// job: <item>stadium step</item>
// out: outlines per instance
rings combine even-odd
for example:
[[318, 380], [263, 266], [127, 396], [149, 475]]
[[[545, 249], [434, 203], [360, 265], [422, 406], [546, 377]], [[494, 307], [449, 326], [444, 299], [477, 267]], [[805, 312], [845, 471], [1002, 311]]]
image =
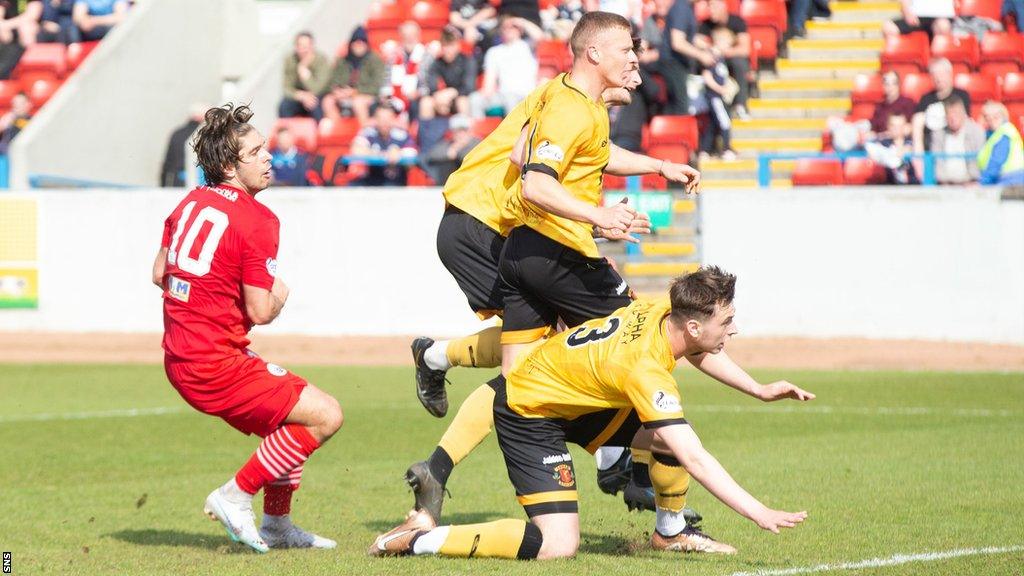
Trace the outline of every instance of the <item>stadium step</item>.
[[661, 257], [665, 256], [676, 257], [690, 256], [696, 253], [697, 247], [695, 243], [691, 242], [665, 242], [661, 241], [657, 242], [646, 241], [641, 243], [640, 248], [642, 254], [646, 257]]
[[[751, 189], [758, 188], [758, 181], [756, 175], [746, 178], [729, 179], [725, 178], [716, 178], [707, 180], [703, 185], [705, 190], [728, 189]], [[788, 178], [772, 178], [770, 185], [773, 188], [788, 188], [792, 186], [792, 181]], [[778, 174], [773, 173], [773, 175], [778, 176]]]
[[811, 20], [807, 22], [806, 28], [809, 40], [824, 39], [882, 39], [881, 21], [850, 21], [844, 22]]
[[653, 276], [662, 277], [672, 277], [696, 271], [700, 265], [699, 263], [686, 262], [627, 262], [624, 266], [624, 272], [627, 276], [636, 277], [649, 277]]
[[777, 60], [776, 65], [778, 76], [782, 78], [820, 77], [843, 78], [851, 78], [857, 74], [877, 72], [880, 68], [880, 61], [877, 55], [873, 58], [858, 60], [801, 60], [781, 59]]
[[[758, 173], [758, 166], [756, 158], [728, 161], [713, 158], [703, 162], [699, 165], [705, 184], [712, 182], [746, 180], [756, 180]], [[795, 160], [777, 160], [772, 162], [772, 175], [781, 178], [789, 178], [795, 164]]]
[[[870, 49], [846, 49], [838, 46], [834, 48], [805, 48], [797, 49], [791, 48], [788, 52], [788, 60], [800, 62], [807, 61], [819, 61], [823, 59], [828, 59], [842, 61], [861, 61], [875, 59], [879, 56], [880, 50]], [[826, 42], [841, 42], [829, 40]]]
[[853, 85], [852, 79], [842, 78], [825, 78], [811, 79], [789, 78], [774, 78], [759, 81], [760, 94], [762, 98], [825, 98], [848, 97]]
[[754, 138], [750, 139], [742, 138], [734, 138], [732, 142], [733, 148], [738, 152], [752, 151], [763, 152], [817, 152], [821, 150], [822, 142], [820, 136], [815, 138]]
[[756, 138], [769, 138], [782, 135], [791, 138], [795, 137], [800, 138], [819, 137], [826, 125], [826, 120], [821, 118], [785, 119], [762, 118], [753, 118], [755, 119], [743, 120], [739, 119], [733, 120], [732, 129], [733, 137]]
[[832, 22], [887, 21], [900, 17], [901, 12], [900, 2], [896, 1], [876, 1], [842, 2], [833, 1], [829, 4], [832, 11]]
[[850, 102], [848, 97], [844, 98], [803, 98], [781, 99], [752, 99], [747, 103], [751, 115], [758, 119], [803, 118], [823, 118], [833, 115], [844, 114], [850, 109]]
[[696, 212], [697, 208], [696, 201], [691, 199], [676, 199], [673, 203], [673, 212], [676, 214], [692, 214]]

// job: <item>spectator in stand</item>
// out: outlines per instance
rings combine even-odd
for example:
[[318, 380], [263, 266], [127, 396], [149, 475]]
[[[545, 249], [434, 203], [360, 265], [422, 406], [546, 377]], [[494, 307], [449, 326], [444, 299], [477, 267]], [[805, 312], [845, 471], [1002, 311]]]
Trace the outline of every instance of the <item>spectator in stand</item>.
[[982, 108], [983, 118], [991, 134], [978, 154], [977, 162], [981, 172], [980, 180], [981, 184], [1024, 185], [1024, 139], [1009, 118], [1008, 110], [1002, 103], [987, 101]]
[[471, 133], [469, 118], [463, 115], [454, 115], [449, 120], [449, 133], [445, 138], [435, 143], [420, 159], [420, 163], [436, 184], [443, 185], [449, 176], [458, 169], [468, 153], [482, 140]]
[[701, 73], [705, 86], [703, 97], [704, 102], [700, 112], [707, 112], [709, 116], [709, 125], [700, 135], [700, 161], [707, 160], [714, 151], [716, 138], [721, 137], [721, 157], [725, 160], [736, 160], [736, 153], [731, 147], [731, 121], [728, 107], [739, 91], [736, 81], [730, 77], [723, 51], [735, 44], [735, 36], [729, 28], [722, 26], [712, 29], [712, 51], [715, 56], [714, 66], [703, 67]]
[[911, 164], [906, 157], [912, 152], [912, 146], [910, 140], [910, 124], [907, 116], [899, 114], [893, 114], [888, 117], [886, 128], [878, 133], [878, 140], [865, 142], [865, 149], [868, 155], [872, 160], [886, 169], [887, 183], [897, 185], [915, 185], [920, 183]]
[[895, 114], [909, 119], [915, 113], [916, 103], [901, 94], [900, 89], [900, 79], [898, 74], [891, 70], [882, 74], [883, 95], [883, 101], [875, 106], [874, 112], [870, 120], [870, 128], [871, 132], [866, 136], [871, 141], [888, 130], [889, 118]]
[[43, 5], [39, 32], [37, 38], [38, 42], [56, 42], [66, 44], [81, 42], [81, 35], [73, 20], [73, 7], [76, 0], [43, 0]]
[[976, 159], [967, 157], [957, 157], [961, 155], [974, 155], [980, 152], [986, 141], [984, 130], [969, 117], [965, 104], [962, 100], [955, 96], [947, 99], [943, 104], [946, 118], [944, 129], [932, 132], [928, 150], [933, 153], [953, 155], [949, 158], [937, 159], [935, 163], [935, 171], [936, 181], [940, 184], [963, 184], [979, 181], [980, 171]]
[[[428, 54], [427, 50], [420, 40], [421, 36], [421, 29], [415, 21], [406, 21], [399, 28], [399, 42], [397, 46], [390, 42], [385, 42], [386, 46], [382, 46], [385, 62], [390, 68], [391, 95], [402, 100], [404, 104], [411, 106], [417, 103], [422, 78], [425, 77], [425, 68], [420, 67], [427, 64]], [[412, 110], [414, 117], [416, 110]]]
[[496, 23], [497, 11], [488, 0], [451, 0], [450, 5], [449, 23], [459, 29], [466, 40], [475, 45], [487, 34], [493, 29]]
[[1011, 17], [1015, 20], [1018, 30], [1024, 30], [1024, 0], [1004, 0], [1000, 12], [1002, 20], [1006, 20]]
[[[641, 50], [638, 54], [641, 71], [649, 75], [659, 71], [658, 65], [661, 55], [665, 19], [672, 4], [672, 0], [653, 0], [653, 8], [640, 29], [639, 35], [641, 42]], [[648, 80], [644, 78], [644, 84]]]
[[353, 140], [351, 151], [352, 155], [375, 159], [384, 163], [368, 165], [367, 174], [351, 183], [356, 186], [405, 186], [407, 181], [407, 162], [417, 156], [417, 150], [408, 132], [398, 125], [398, 116], [402, 111], [399, 105], [392, 99], [381, 99], [372, 110], [373, 124], [364, 128]]
[[294, 52], [287, 57], [284, 66], [284, 97], [279, 106], [278, 115], [282, 118], [308, 116], [320, 121], [324, 113], [319, 99], [326, 91], [330, 80], [331, 66], [327, 55], [315, 49], [314, 38], [310, 32], [304, 31], [296, 35], [294, 42]]
[[586, 11], [582, 0], [564, 0], [560, 3], [550, 5], [541, 11], [542, 27], [546, 35], [556, 40], [567, 42], [575, 25]]
[[894, 21], [884, 22], [882, 30], [886, 38], [907, 34], [918, 31], [925, 31], [931, 38], [937, 35], [945, 35], [951, 32], [952, 22], [956, 15], [954, 0], [901, 0], [902, 18]]
[[13, 70], [27, 47], [35, 43], [42, 11], [42, 4], [40, 0], [29, 0], [21, 11], [19, 0], [0, 0], [0, 79], [8, 79]]
[[461, 52], [461, 35], [458, 28], [449, 26], [442, 31], [440, 52], [437, 58], [433, 59], [427, 69], [425, 87], [426, 96], [421, 97], [419, 115], [420, 119], [438, 116], [450, 116], [455, 113], [467, 114], [469, 109], [469, 96], [476, 87], [477, 69], [475, 61]]
[[127, 0], [75, 0], [72, 17], [80, 32], [82, 40], [87, 41], [101, 40], [114, 26], [124, 21], [127, 16], [129, 7]]
[[735, 40], [731, 46], [716, 46], [716, 61], [719, 55], [725, 60], [731, 77], [737, 82], [739, 89], [733, 107], [738, 117], [749, 118], [746, 107], [749, 94], [749, 85], [751, 38], [745, 21], [739, 15], [729, 14], [727, 0], [709, 0], [710, 18], [699, 25], [696, 42], [702, 49], [710, 49], [712, 32], [716, 28], [723, 27], [729, 30]]
[[501, 0], [498, 10], [498, 17], [513, 17], [525, 19], [531, 23], [539, 29], [542, 25], [538, 0]]
[[294, 134], [286, 127], [280, 127], [275, 136], [275, 144], [271, 151], [272, 158], [273, 180], [271, 184], [281, 186], [308, 186], [307, 174], [310, 163], [309, 155], [298, 148]]
[[624, 17], [635, 25], [639, 26], [643, 21], [642, 15], [643, 9], [641, 0], [585, 0], [583, 9], [587, 12], [598, 11], [614, 13]]
[[[929, 70], [934, 86], [933, 90], [923, 95], [916, 108], [912, 120], [913, 140], [915, 153], [922, 153], [928, 143], [932, 142], [934, 133], [942, 131], [946, 126], [947, 115], [944, 106], [947, 101], [953, 98], [959, 100], [969, 115], [971, 102], [969, 94], [965, 91], [955, 87], [953, 81], [953, 69], [951, 63], [945, 58], [932, 59], [929, 65]], [[921, 167], [918, 163], [919, 173]]]
[[375, 99], [379, 97], [385, 82], [385, 66], [383, 60], [369, 48], [367, 32], [362, 26], [355, 28], [351, 36], [345, 56], [337, 60], [332, 70], [327, 92], [321, 100], [322, 111], [325, 117], [335, 119], [345, 116], [355, 116], [363, 125], [369, 121], [369, 110]]
[[690, 104], [687, 92], [687, 78], [697, 66], [711, 67], [716, 63], [711, 53], [694, 44], [697, 28], [697, 22], [690, 0], [675, 0], [666, 14], [659, 64], [660, 73], [666, 82], [668, 90], [668, 102], [665, 110], [665, 114], [684, 115], [690, 113]]
[[[501, 109], [503, 115], [529, 94], [537, 85], [538, 62], [534, 54], [533, 43], [540, 39], [543, 33], [540, 27], [522, 18], [505, 16], [500, 19], [499, 26], [502, 43], [489, 49], [485, 56], [483, 69], [484, 73], [482, 88], [470, 95], [470, 106], [473, 117], [484, 117], [489, 110]], [[523, 39], [524, 33], [530, 38], [530, 43]]]
[[12, 98], [11, 105], [11, 110], [0, 117], [0, 154], [7, 154], [11, 142], [28, 123], [31, 118], [32, 105], [26, 94], [22, 93], [18, 93]]
[[188, 144], [190, 139], [204, 120], [205, 113], [211, 106], [201, 103], [196, 103], [190, 107], [188, 120], [174, 131], [169, 139], [161, 170], [160, 183], [161, 187], [180, 187], [185, 186], [186, 157], [185, 148]]
[[806, 21], [811, 18], [827, 18], [831, 16], [831, 11], [828, 0], [787, 0], [788, 7], [787, 13], [788, 26], [785, 35], [787, 38], [800, 37], [806, 37]]

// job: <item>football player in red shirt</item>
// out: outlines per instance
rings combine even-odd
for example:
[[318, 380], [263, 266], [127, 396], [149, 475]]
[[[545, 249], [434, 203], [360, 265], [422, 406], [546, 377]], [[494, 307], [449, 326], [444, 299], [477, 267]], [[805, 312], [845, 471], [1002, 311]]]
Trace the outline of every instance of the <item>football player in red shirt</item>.
[[[153, 281], [163, 289], [165, 370], [169, 380], [186, 402], [201, 412], [219, 417], [238, 430], [264, 438], [255, 452], [233, 478], [210, 494], [203, 509], [213, 519], [221, 521], [232, 538], [264, 553], [270, 548], [334, 548], [337, 543], [299, 529], [289, 519], [292, 492], [299, 487], [304, 461], [340, 428], [344, 416], [335, 398], [274, 363], [267, 363], [249, 350], [247, 334], [254, 324], [268, 324], [277, 317], [289, 296], [289, 288], [276, 276], [279, 227], [278, 218], [254, 197], [271, 183], [271, 159], [264, 137], [248, 123], [253, 113], [245, 106], [228, 105], [208, 110], [193, 146], [210, 185], [197, 187], [188, 194], [165, 221], [161, 248], [153, 266]], [[256, 528], [252, 510], [252, 496], [264, 489], [264, 514], [260, 529]]]

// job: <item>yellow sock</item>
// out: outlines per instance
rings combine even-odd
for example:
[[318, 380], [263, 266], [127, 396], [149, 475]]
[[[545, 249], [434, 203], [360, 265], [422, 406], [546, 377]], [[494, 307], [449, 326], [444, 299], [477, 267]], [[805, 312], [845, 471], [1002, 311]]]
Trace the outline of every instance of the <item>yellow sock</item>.
[[453, 463], [457, 464], [475, 448], [490, 432], [493, 426], [493, 406], [495, 391], [489, 385], [485, 384], [480, 386], [469, 395], [459, 408], [458, 412], [445, 432], [438, 445], [450, 456]]
[[522, 559], [535, 559], [540, 549], [542, 538], [539, 529], [531, 523], [516, 519], [505, 519], [486, 523], [458, 526], [454, 525], [449, 527], [449, 532], [438, 553], [447, 556]]
[[651, 460], [651, 451], [642, 449], [631, 448], [632, 460], [637, 463], [649, 465]]
[[650, 478], [655, 491], [655, 502], [657, 507], [674, 512], [680, 512], [685, 506], [690, 477], [684, 468], [673, 457], [654, 454], [649, 465]]
[[449, 363], [453, 366], [488, 368], [493, 368], [501, 365], [501, 346], [500, 342], [501, 326], [492, 326], [472, 335], [461, 338], [450, 340], [448, 344], [446, 352]]

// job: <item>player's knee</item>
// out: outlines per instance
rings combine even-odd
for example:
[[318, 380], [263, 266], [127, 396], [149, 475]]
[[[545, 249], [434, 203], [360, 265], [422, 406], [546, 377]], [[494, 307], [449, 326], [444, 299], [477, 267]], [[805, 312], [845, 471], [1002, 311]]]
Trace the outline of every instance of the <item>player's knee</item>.
[[579, 534], [563, 531], [548, 530], [547, 532], [542, 532], [543, 541], [537, 557], [539, 560], [563, 558], [570, 558], [575, 556], [579, 545]]

